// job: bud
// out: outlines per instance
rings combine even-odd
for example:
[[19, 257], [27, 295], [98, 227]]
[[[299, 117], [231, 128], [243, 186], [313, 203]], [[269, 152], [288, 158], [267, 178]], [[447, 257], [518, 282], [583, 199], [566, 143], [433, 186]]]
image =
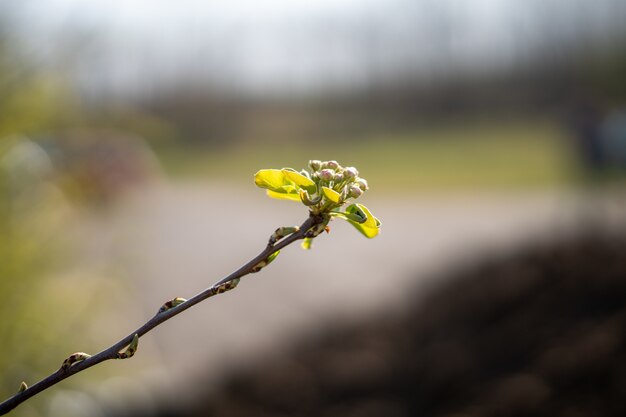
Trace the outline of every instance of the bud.
[[327, 182], [333, 180], [334, 176], [334, 171], [330, 169], [321, 169], [323, 170], [319, 171], [319, 178], [322, 180]]
[[360, 188], [363, 191], [365, 191], [369, 189], [369, 188], [368, 184], [366, 180], [362, 178], [358, 178], [356, 182], [356, 183]]
[[358, 171], [356, 168], [352, 167], [347, 167], [344, 171], [344, 177], [347, 179], [352, 179], [357, 177], [358, 175]]
[[313, 171], [318, 171], [321, 167], [321, 161], [317, 160], [310, 160], [309, 163], [309, 165]]
[[343, 181], [344, 180], [344, 176], [342, 172], [336, 172], [334, 177], [334, 181], [335, 183], [339, 183]]
[[335, 170], [339, 167], [339, 164], [334, 160], [330, 160], [332, 161], [327, 161], [322, 164], [324, 168]]
[[356, 198], [357, 198], [363, 194], [363, 192], [359, 186], [357, 185], [350, 185], [349, 190], [349, 197]]

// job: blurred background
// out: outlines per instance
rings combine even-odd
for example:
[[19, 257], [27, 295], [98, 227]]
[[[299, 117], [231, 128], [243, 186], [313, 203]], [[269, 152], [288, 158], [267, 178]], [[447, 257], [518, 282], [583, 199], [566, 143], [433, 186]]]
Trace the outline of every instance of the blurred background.
[[63, 359], [75, 351], [98, 352], [148, 320], [165, 300], [196, 294], [256, 255], [276, 226], [300, 224], [307, 213], [298, 204], [269, 200], [251, 181], [259, 168], [305, 167], [309, 159], [333, 159], [357, 167], [372, 189], [361, 199], [383, 222], [382, 234], [369, 242], [345, 224], [333, 224], [331, 234], [319, 237], [310, 253], [291, 247], [264, 273], [245, 279], [237, 290], [190, 310], [141, 339], [139, 353], [132, 361], [106, 363], [69, 379], [14, 410], [15, 416], [252, 415], [404, 416], [409, 415], [625, 415], [626, 381], [626, 209], [626, 3], [621, 0], [387, 0], [299, 1], [26, 0], [0, 3], [0, 296], [0, 398], [10, 397], [23, 379], [30, 385], [57, 369]]

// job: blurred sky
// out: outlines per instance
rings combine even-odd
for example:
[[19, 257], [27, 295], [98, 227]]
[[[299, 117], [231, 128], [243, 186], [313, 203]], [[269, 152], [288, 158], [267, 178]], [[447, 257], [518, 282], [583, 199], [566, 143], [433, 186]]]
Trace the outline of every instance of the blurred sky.
[[205, 85], [208, 89], [248, 95], [297, 94], [325, 91], [350, 90], [372, 84], [417, 79], [427, 82], [447, 75], [482, 74], [494, 69], [507, 69], [521, 64], [530, 57], [542, 54], [564, 54], [582, 44], [610, 46], [623, 37], [626, 2], [619, 0], [377, 0], [325, 0], [307, 1], [285, 0], [178, 1], [152, 0], [26, 0], [0, 6], [5, 15], [3, 24], [20, 44], [26, 57], [39, 65], [62, 68], [86, 95], [144, 96], [163, 89]]

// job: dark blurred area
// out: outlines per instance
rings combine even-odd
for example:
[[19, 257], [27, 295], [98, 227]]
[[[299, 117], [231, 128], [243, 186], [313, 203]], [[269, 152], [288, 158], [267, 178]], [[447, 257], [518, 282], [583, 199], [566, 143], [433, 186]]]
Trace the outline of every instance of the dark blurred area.
[[[356, 323], [330, 324], [321, 333], [305, 335], [302, 341], [267, 356], [257, 366], [232, 373], [218, 389], [202, 389], [193, 403], [160, 404], [158, 412], [143, 415], [139, 409], [127, 415], [179, 416], [484, 416], [623, 416], [626, 410], [626, 262], [623, 254], [626, 235], [594, 231], [536, 247], [527, 247], [507, 256], [500, 256], [457, 268], [455, 273], [432, 279], [443, 284], [428, 291], [411, 291], [406, 299], [408, 311], [364, 317]], [[212, 385], [196, 381], [199, 387]]]
[[[0, 3], [0, 296], [0, 397], [9, 397], [24, 379], [30, 384], [54, 370], [60, 359], [77, 350], [96, 352], [147, 319], [168, 298], [192, 295], [210, 284], [209, 277], [234, 270], [278, 225], [300, 223], [306, 210], [270, 201], [252, 185], [252, 174], [262, 168], [304, 167], [309, 159], [334, 160], [356, 166], [371, 186], [366, 203], [383, 222], [382, 235], [369, 242], [344, 233], [339, 225], [312, 253], [284, 256], [270, 268], [275, 288], [252, 282], [210, 313], [222, 317], [204, 334], [205, 314], [197, 313], [142, 340], [140, 352], [126, 367], [104, 367], [71, 380], [15, 411], [15, 416], [102, 416], [129, 411], [166, 416], [178, 409], [193, 415], [416, 415], [621, 415], [624, 377], [623, 350], [624, 261], [619, 257], [626, 203], [626, 5], [623, 0], [327, 0], [307, 1], [26, 0]], [[406, 310], [398, 314], [395, 302], [415, 284], [414, 299], [404, 300]], [[510, 248], [510, 257], [494, 257], [486, 248]], [[322, 268], [332, 264], [341, 281]], [[345, 247], [358, 255], [346, 262]], [[282, 347], [285, 355], [264, 355]], [[347, 323], [334, 326], [326, 315]]]

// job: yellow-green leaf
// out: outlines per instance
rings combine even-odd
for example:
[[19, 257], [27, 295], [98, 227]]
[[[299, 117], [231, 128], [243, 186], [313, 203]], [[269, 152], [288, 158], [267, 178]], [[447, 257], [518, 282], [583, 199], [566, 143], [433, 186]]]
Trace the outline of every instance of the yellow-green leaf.
[[272, 190], [268, 189], [266, 192], [269, 197], [277, 199], [288, 200], [292, 201], [301, 202], [301, 200], [299, 194], [294, 192], [295, 193], [276, 192]]
[[355, 214], [351, 213], [347, 213], [336, 211], [334, 211], [330, 213], [331, 216], [340, 218], [349, 221], [347, 220], [352, 221], [358, 223], [364, 223], [367, 219], [368, 218]]
[[301, 243], [301, 247], [304, 249], [308, 250], [311, 249], [313, 239], [311, 238], [304, 238], [303, 242]]
[[265, 169], [257, 172], [254, 177], [255, 183], [258, 187], [263, 188], [277, 192], [283, 192], [282, 187], [289, 185], [293, 185], [293, 182], [287, 178], [282, 170], [272, 169]]
[[316, 193], [316, 186], [314, 182], [310, 179], [299, 173], [291, 170], [284, 169], [280, 171], [284, 174], [284, 176], [296, 185], [304, 189], [311, 194]]
[[381, 223], [369, 210], [368, 208], [360, 204], [356, 203], [346, 207], [346, 214], [356, 215], [359, 218], [366, 220], [362, 222], [355, 221], [347, 217], [346, 220], [356, 228], [361, 233], [368, 238], [372, 238], [378, 235]]
[[333, 203], [340, 204], [341, 200], [341, 195], [335, 191], [330, 188], [326, 187], [322, 187], [322, 191], [325, 197], [329, 200], [333, 202]]

